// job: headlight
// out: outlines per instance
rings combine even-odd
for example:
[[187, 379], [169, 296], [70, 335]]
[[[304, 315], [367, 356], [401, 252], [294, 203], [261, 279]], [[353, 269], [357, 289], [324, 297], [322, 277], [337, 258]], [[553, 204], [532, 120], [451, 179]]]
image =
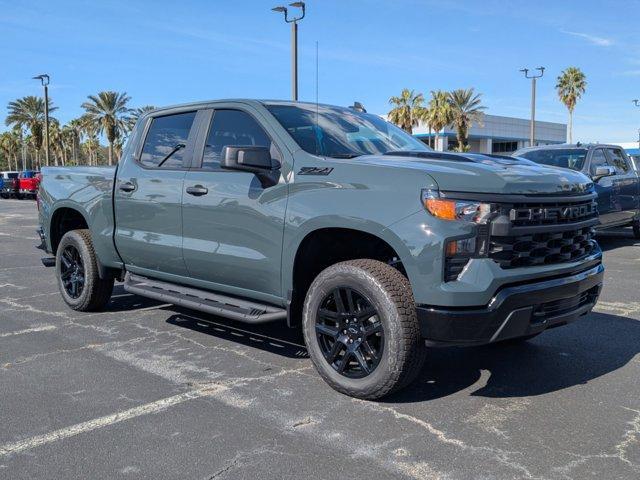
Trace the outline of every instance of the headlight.
[[485, 223], [492, 212], [491, 204], [468, 200], [448, 199], [441, 197], [438, 190], [424, 189], [421, 195], [422, 204], [430, 214], [438, 218], [446, 220], [459, 220], [478, 223]]

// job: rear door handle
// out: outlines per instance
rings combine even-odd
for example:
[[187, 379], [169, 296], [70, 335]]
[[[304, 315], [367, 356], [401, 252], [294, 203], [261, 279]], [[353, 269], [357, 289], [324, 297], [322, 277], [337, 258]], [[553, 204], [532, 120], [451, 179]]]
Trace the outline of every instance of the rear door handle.
[[136, 190], [136, 186], [131, 182], [124, 182], [119, 185], [119, 189], [124, 192], [132, 192]]
[[200, 196], [205, 195], [209, 192], [207, 188], [202, 186], [203, 185], [194, 185], [196, 186], [187, 187], [186, 190], [187, 193], [194, 196]]

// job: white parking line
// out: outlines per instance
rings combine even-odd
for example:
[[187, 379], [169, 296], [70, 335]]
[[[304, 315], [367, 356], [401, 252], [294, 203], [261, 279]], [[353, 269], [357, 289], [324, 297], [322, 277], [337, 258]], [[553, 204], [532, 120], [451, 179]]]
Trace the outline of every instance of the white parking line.
[[25, 334], [37, 332], [48, 331], [56, 329], [57, 327], [53, 325], [43, 325], [45, 326], [36, 327], [17, 331], [13, 332], [4, 333], [0, 334], [0, 338], [8, 337], [12, 336]]
[[18, 453], [84, 433], [108, 426], [137, 417], [158, 412], [190, 400], [216, 394], [228, 387], [222, 386], [213, 386], [199, 389], [168, 397], [143, 405], [64, 428], [17, 442], [0, 445], [0, 457]]

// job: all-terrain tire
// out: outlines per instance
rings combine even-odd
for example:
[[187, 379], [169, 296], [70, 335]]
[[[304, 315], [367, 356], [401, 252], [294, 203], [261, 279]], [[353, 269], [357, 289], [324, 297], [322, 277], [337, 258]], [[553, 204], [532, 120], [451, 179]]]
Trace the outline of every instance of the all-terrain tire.
[[[396, 269], [380, 261], [369, 259], [358, 259], [335, 264], [322, 271], [312, 283], [307, 293], [303, 309], [303, 330], [310, 357], [319, 374], [335, 390], [350, 396], [362, 399], [378, 399], [406, 386], [414, 380], [421, 370], [426, 356], [426, 348], [421, 337], [411, 285], [406, 277]], [[316, 322], [321, 302], [336, 288], [340, 286], [354, 289], [364, 295], [377, 311], [384, 335], [384, 345], [379, 363], [373, 371], [363, 378], [350, 378], [339, 373], [326, 359], [322, 352], [316, 331]]]
[[[109, 301], [113, 290], [114, 278], [110, 276], [101, 279], [99, 275], [99, 269], [96, 255], [89, 230], [85, 229], [68, 231], [60, 241], [56, 254], [56, 276], [60, 292], [64, 300], [70, 308], [79, 311], [101, 311]], [[62, 265], [61, 256], [67, 246], [73, 246], [79, 254], [84, 268], [84, 285], [81, 292], [77, 298], [73, 298], [64, 287], [61, 273]]]

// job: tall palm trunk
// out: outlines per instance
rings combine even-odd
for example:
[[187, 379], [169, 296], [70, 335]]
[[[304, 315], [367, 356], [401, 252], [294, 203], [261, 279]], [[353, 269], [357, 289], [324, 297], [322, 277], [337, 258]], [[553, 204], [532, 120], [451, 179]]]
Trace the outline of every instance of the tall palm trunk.
[[108, 153], [108, 162], [109, 166], [112, 166], [113, 164], [113, 143], [111, 142], [109, 142]]
[[573, 110], [569, 110], [569, 114], [568, 131], [568, 143], [571, 144], [573, 143], [572, 138], [572, 134], [573, 114]]

